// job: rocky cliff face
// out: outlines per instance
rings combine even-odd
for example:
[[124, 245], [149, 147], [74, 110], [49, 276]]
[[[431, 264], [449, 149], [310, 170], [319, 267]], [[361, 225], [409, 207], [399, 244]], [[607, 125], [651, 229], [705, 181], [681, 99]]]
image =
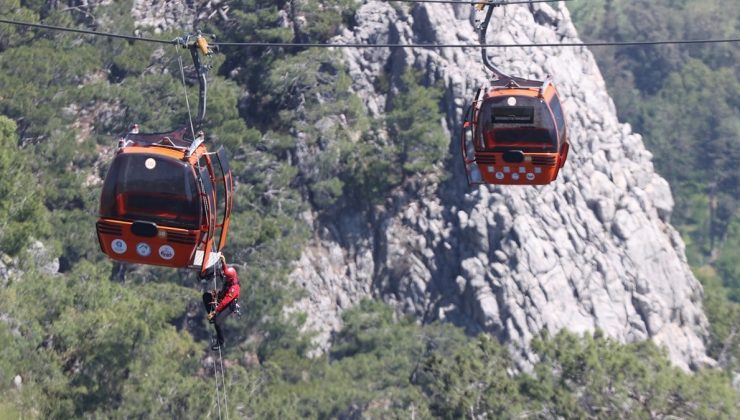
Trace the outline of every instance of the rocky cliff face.
[[[325, 345], [332, 331], [340, 327], [340, 312], [366, 297], [381, 298], [426, 322], [440, 318], [465, 326], [470, 332], [486, 331], [511, 344], [523, 368], [532, 360], [527, 343], [542, 329], [584, 331], [599, 329], [622, 342], [650, 338], [667, 347], [673, 362], [684, 368], [709, 362], [703, 345], [708, 326], [701, 307], [702, 288], [689, 271], [680, 237], [668, 222], [673, 203], [668, 183], [657, 175], [639, 135], [617, 120], [615, 109], [590, 51], [579, 48], [502, 48], [490, 50], [492, 61], [509, 74], [541, 79], [550, 74], [563, 97], [572, 143], [570, 158], [555, 184], [539, 187], [467, 187], [458, 153], [457, 138], [464, 106], [486, 79], [478, 49], [343, 49], [356, 89], [371, 115], [384, 113], [388, 92], [376, 91], [373, 81], [386, 71], [395, 79], [408, 66], [421, 70], [431, 82], [442, 82], [445, 87], [446, 126], [450, 128], [451, 158], [445, 164], [451, 179], [440, 184], [430, 179], [391, 200], [371, 215], [347, 214], [329, 224], [313, 219], [317, 238], [306, 248], [291, 277], [309, 293], [297, 307], [309, 314], [308, 328], [320, 331], [319, 340]], [[381, 2], [368, 2], [357, 13], [357, 25], [334, 42], [477, 43], [472, 7], [440, 4], [400, 7]], [[565, 7], [513, 5], [497, 9], [489, 29], [489, 43], [578, 42], [577, 34]]]

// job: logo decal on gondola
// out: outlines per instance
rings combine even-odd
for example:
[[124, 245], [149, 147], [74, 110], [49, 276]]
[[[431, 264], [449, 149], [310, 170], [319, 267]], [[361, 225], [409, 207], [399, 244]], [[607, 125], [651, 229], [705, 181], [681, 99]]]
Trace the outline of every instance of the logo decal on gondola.
[[111, 243], [111, 247], [114, 252], [118, 254], [122, 254], [126, 252], [127, 248], [127, 244], [123, 240], [119, 239], [114, 239]]
[[512, 179], [513, 180], [517, 180], [519, 179], [519, 175], [518, 173], [514, 173], [511, 175]]
[[136, 248], [137, 254], [138, 254], [143, 257], [148, 257], [151, 253], [151, 249], [149, 245], [145, 243], [141, 243], [137, 244]]
[[159, 248], [158, 253], [159, 255], [162, 259], [169, 260], [175, 257], [175, 252], [174, 250], [171, 246], [167, 245], [163, 245]]
[[502, 180], [504, 178], [504, 174], [501, 172], [497, 172], [495, 176], [496, 176], [497, 179]]
[[527, 173], [527, 175], [526, 176], [529, 181], [531, 181], [535, 179], [535, 175], [532, 173]]
[[149, 158], [145, 160], [145, 167], [150, 170], [154, 169], [156, 166], [156, 160], [153, 158]]

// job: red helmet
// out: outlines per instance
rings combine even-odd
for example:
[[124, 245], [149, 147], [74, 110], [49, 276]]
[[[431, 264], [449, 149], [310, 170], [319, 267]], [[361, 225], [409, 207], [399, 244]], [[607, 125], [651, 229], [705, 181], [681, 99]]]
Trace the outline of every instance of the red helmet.
[[227, 280], [233, 283], [238, 283], [238, 276], [236, 270], [232, 267], [228, 266], [224, 268], [223, 273]]

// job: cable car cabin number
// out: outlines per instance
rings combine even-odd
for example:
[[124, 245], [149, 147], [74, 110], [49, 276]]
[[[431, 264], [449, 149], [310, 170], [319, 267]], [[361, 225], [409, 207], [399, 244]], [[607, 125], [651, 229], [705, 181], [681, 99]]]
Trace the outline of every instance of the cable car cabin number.
[[556, 179], [567, 158], [569, 147], [566, 123], [556, 89], [550, 81], [535, 81], [514, 77], [506, 77], [493, 82], [492, 86], [479, 89], [472, 104], [466, 111], [461, 138], [462, 156], [469, 185], [484, 184], [533, 185], [548, 184]]

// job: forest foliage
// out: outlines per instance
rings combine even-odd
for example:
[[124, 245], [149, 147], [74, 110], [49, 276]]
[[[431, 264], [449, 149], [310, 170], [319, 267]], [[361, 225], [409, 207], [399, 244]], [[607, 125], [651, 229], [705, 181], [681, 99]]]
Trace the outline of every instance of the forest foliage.
[[[713, 338], [709, 353], [730, 368], [740, 372], [740, 258], [740, 153], [740, 51], [735, 43], [594, 48], [593, 52], [605, 79], [621, 120], [631, 123], [634, 131], [642, 134], [646, 147], [652, 152], [656, 170], [670, 182], [675, 202], [671, 222], [682, 233], [689, 261], [705, 288], [705, 305], [712, 327]], [[736, 37], [740, 26], [740, 2], [724, 0], [587, 0], [574, 0], [568, 7], [583, 40], [615, 41], [689, 39], [724, 39]]]
[[[387, 117], [371, 120], [349, 87], [350, 79], [336, 52], [298, 48], [247, 48], [213, 59], [206, 124], [209, 140], [228, 148], [237, 185], [227, 257], [238, 265], [243, 282], [243, 317], [229, 321], [226, 357], [229, 409], [234, 416], [263, 418], [334, 417], [464, 417], [468, 416], [611, 417], [626, 409], [640, 417], [671, 416], [737, 418], [737, 398], [724, 371], [705, 371], [690, 375], [671, 366], [665, 354], [650, 342], [624, 346], [598, 334], [578, 336], [566, 332], [539, 339], [531, 373], [519, 373], [507, 349], [489, 336], [469, 336], [453, 325], [419, 325], [415, 319], [400, 317], [386, 304], [366, 300], [344, 314], [344, 328], [333, 337], [330, 352], [310, 359], [311, 337], [301, 332], [302, 316], [283, 311], [300, 293], [289, 286], [286, 275], [311, 233], [301, 215], [309, 209], [328, 217], [348, 209], [367, 211], [411, 178], [440, 171], [437, 163], [446, 158], [446, 138], [441, 123], [440, 88], [426, 85], [411, 68], [390, 84]], [[101, 178], [107, 169], [116, 138], [134, 123], [151, 132], [178, 127], [188, 121], [175, 49], [128, 42], [0, 25], [0, 147], [9, 152], [0, 157], [0, 270], [14, 270], [0, 287], [0, 413], [35, 418], [200, 418], [217, 416], [209, 328], [198, 300], [199, 281], [189, 272], [112, 263], [99, 251], [94, 229]], [[324, 41], [352, 22], [356, 2], [350, 0], [304, 1], [286, 8], [310, 17], [300, 28], [280, 25], [287, 1], [237, 0], [230, 2], [229, 22], [203, 23], [202, 29], [225, 41]], [[128, 33], [135, 30], [128, 0], [70, 9], [40, 1], [0, 0], [0, 17]], [[48, 259], [59, 258], [59, 273], [50, 274], [37, 264], [42, 253]], [[198, 95], [192, 73], [186, 69], [190, 100]], [[413, 115], [425, 115], [423, 130]], [[43, 242], [42, 250], [30, 246], [37, 238]], [[158, 35], [174, 38], [179, 32]]]

